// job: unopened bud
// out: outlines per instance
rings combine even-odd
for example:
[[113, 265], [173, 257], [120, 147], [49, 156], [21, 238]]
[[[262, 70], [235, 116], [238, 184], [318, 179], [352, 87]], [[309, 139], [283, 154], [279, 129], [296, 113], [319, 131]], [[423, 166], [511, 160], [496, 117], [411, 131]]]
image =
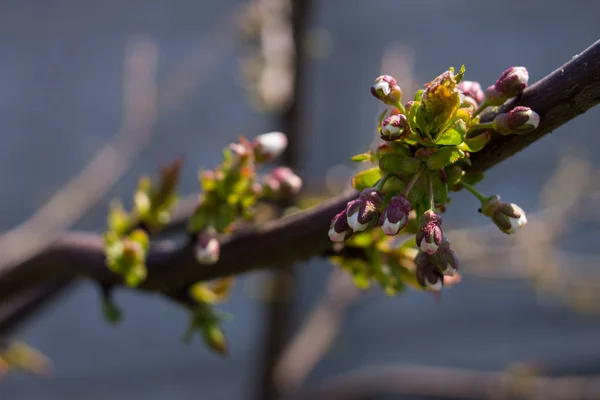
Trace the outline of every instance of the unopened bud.
[[372, 95], [382, 101], [388, 105], [395, 105], [400, 101], [402, 94], [401, 90], [394, 78], [388, 75], [382, 75], [377, 78], [371, 88]]
[[378, 220], [378, 209], [383, 202], [383, 198], [380, 192], [372, 188], [364, 189], [359, 196], [359, 198], [348, 203], [346, 211], [348, 224], [351, 229], [355, 232], [366, 230], [370, 225]]
[[408, 199], [403, 195], [398, 195], [391, 198], [389, 205], [382, 214], [379, 221], [383, 231], [386, 235], [393, 236], [395, 235], [407, 225], [408, 219], [408, 215], [412, 207]]
[[416, 244], [422, 251], [430, 255], [434, 254], [438, 249], [442, 242], [442, 237], [443, 237], [441, 228], [442, 220], [441, 215], [437, 214], [432, 210], [428, 210], [421, 216], [420, 227], [416, 237]]
[[486, 92], [486, 104], [493, 106], [502, 105], [507, 100], [514, 97], [520, 96], [523, 92], [527, 85], [529, 77], [527, 69], [524, 67], [510, 67], [501, 74], [496, 83], [488, 88]]
[[504, 135], [509, 134], [523, 134], [531, 132], [539, 126], [540, 120], [539, 115], [528, 107], [518, 106], [506, 113], [502, 113], [497, 115], [494, 120], [494, 129], [499, 133]]
[[484, 101], [485, 95], [483, 91], [479, 82], [473, 81], [461, 81], [458, 86], [459, 91], [463, 94], [463, 103], [465, 103], [469, 106], [475, 109]]
[[227, 341], [225, 336], [222, 330], [214, 323], [208, 323], [202, 327], [202, 335], [205, 342], [208, 347], [220, 354], [223, 355], [227, 354]]
[[218, 261], [220, 252], [220, 246], [215, 233], [213, 229], [208, 229], [198, 233], [195, 246], [195, 252], [196, 260], [201, 264], [210, 265], [215, 263]]
[[499, 195], [495, 195], [486, 200], [482, 205], [481, 212], [485, 215], [491, 218], [494, 223], [498, 226], [501, 231], [507, 234], [515, 233], [517, 229], [523, 226], [527, 223], [527, 218], [525, 212], [520, 207], [513, 203], [501, 202]]
[[302, 182], [301, 178], [294, 174], [292, 170], [286, 167], [277, 167], [270, 174], [266, 176], [264, 181], [265, 189], [269, 192], [268, 194], [278, 197], [283, 197], [292, 196], [298, 194], [302, 186]]
[[382, 123], [380, 134], [382, 140], [389, 141], [393, 141], [401, 138], [406, 129], [408, 123], [405, 115], [401, 114], [392, 115], [384, 119]]
[[441, 272], [435, 266], [433, 257], [423, 252], [419, 252], [414, 260], [416, 267], [416, 277], [421, 286], [428, 290], [437, 292], [442, 289], [444, 280]]
[[272, 132], [258, 135], [251, 144], [254, 150], [256, 162], [261, 163], [270, 161], [281, 155], [287, 146], [287, 139], [286, 135], [280, 132]]
[[442, 242], [438, 250], [434, 256], [439, 270], [445, 276], [455, 276], [458, 270], [459, 262], [457, 257], [454, 251], [450, 248], [450, 244], [445, 235], [442, 239]]
[[352, 235], [352, 230], [348, 224], [347, 219], [346, 211], [345, 209], [334, 217], [331, 223], [328, 235], [331, 241], [336, 242], [342, 242], [346, 239]]

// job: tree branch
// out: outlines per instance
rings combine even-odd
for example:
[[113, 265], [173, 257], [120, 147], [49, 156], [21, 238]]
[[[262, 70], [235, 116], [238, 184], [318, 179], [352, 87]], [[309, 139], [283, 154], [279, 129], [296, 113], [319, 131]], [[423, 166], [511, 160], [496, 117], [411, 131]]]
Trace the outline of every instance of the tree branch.
[[482, 115], [482, 122], [491, 121], [500, 112], [505, 112], [517, 106], [528, 106], [541, 116], [540, 124], [536, 130], [526, 135], [511, 135], [505, 136], [495, 135], [482, 151], [472, 154], [473, 170], [480, 171], [486, 170], [520, 151], [577, 116], [584, 113], [600, 102], [600, 39], [581, 53], [575, 56], [568, 62], [550, 74], [526, 89], [521, 98], [507, 103], [496, 112], [488, 112]]
[[[196, 263], [191, 245], [177, 246], [171, 242], [165, 241], [154, 243], [148, 259], [148, 278], [139, 288], [143, 290], [160, 292], [174, 298], [180, 297], [182, 292], [195, 282], [248, 272], [256, 269], [286, 265], [324, 254], [331, 246], [327, 233], [331, 218], [357, 195], [353, 191], [333, 199], [311, 210], [305, 211], [223, 239], [221, 248], [222, 254], [218, 263], [212, 266], [201, 266]], [[473, 170], [483, 171], [507, 158], [600, 102], [600, 40], [579, 55], [545, 78], [528, 88], [517, 104], [527, 105], [540, 114], [541, 123], [537, 130], [527, 135], [501, 137], [496, 135], [481, 152], [472, 155]], [[121, 279], [106, 268], [104, 262], [103, 241], [100, 235], [73, 231], [64, 235], [42, 252], [19, 264], [0, 271], [0, 302], [43, 281], [50, 281], [77, 276], [86, 276], [106, 284], [122, 284]]]

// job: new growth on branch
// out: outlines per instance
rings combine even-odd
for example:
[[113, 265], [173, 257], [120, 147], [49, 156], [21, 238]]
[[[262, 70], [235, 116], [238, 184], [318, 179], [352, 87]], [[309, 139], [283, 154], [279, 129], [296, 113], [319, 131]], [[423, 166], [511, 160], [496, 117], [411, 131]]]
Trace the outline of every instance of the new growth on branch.
[[483, 178], [483, 174], [465, 171], [471, 166], [470, 155], [483, 149], [491, 138], [491, 131], [504, 135], [518, 135], [530, 133], [539, 126], [540, 116], [528, 107], [518, 106], [505, 113], [498, 113], [492, 121], [483, 123], [478, 116], [484, 109], [503, 105], [506, 101], [522, 95], [529, 77], [525, 67], [512, 67], [503, 72], [495, 83], [484, 93], [479, 82], [463, 81], [464, 65], [456, 75], [451, 67], [416, 93], [412, 100], [402, 104], [402, 92], [395, 79], [388, 75], [378, 76], [371, 88], [371, 94], [392, 109], [383, 111], [379, 119], [378, 129], [383, 142], [375, 150], [353, 157], [354, 161], [372, 163], [378, 165], [358, 173], [353, 179], [353, 187], [361, 193], [332, 219], [328, 237], [334, 242], [344, 243], [346, 247], [364, 250], [358, 258], [350, 256], [340, 248], [333, 260], [352, 274], [357, 285], [367, 288], [373, 280], [378, 283], [391, 295], [402, 291], [407, 283], [435, 292], [440, 291], [445, 284], [457, 281], [458, 259], [442, 229], [442, 213], [448, 208], [450, 191], [468, 190], [481, 201], [480, 212], [492, 219], [502, 232], [510, 234], [528, 222], [524, 211], [514, 204], [501, 201], [499, 195], [487, 196], [475, 189], [474, 185]]

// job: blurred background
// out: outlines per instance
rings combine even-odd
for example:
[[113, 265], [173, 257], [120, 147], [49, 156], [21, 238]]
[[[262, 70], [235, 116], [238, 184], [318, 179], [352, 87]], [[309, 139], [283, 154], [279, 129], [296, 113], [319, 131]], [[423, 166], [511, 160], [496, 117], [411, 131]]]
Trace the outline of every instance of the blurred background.
[[[184, 156], [181, 194], [197, 192], [197, 168], [219, 164], [222, 148], [241, 135], [251, 136], [285, 126], [285, 110], [294, 94], [294, 44], [290, 22], [290, 3], [285, 0], [218, 1], [166, 0], [144, 1], [2, 0], [0, 18], [0, 179], [2, 183], [0, 229], [7, 231], [31, 217], [77, 174], [92, 186], [88, 199], [47, 214], [62, 220], [67, 227], [102, 232], [110, 198], [129, 198], [140, 175], [156, 172], [158, 163]], [[593, 109], [487, 173], [481, 189], [518, 204], [530, 214], [530, 224], [514, 238], [506, 238], [477, 213], [478, 202], [464, 193], [455, 194], [444, 223], [464, 265], [462, 283], [443, 292], [441, 299], [414, 290], [394, 299], [375, 289], [361, 294], [324, 259], [295, 266], [294, 283], [285, 314], [290, 325], [282, 329], [289, 343], [274, 370], [280, 386], [291, 390], [324, 382], [330, 377], [383, 365], [413, 365], [482, 371], [517, 371], [555, 376], [600, 374], [600, 248], [600, 157], [597, 153], [600, 109]], [[526, 65], [533, 84], [600, 38], [600, 3], [589, 1], [479, 1], [305, 0], [300, 54], [293, 164], [305, 183], [307, 194], [338, 194], [352, 172], [351, 155], [364, 151], [374, 138], [376, 117], [383, 107], [368, 94], [371, 83], [382, 72], [395, 76], [407, 96], [450, 66], [466, 65], [466, 78], [489, 86], [510, 65]], [[20, 373], [8, 374], [0, 384], [1, 400], [56, 399], [270, 399], [262, 386], [266, 331], [287, 321], [274, 321], [266, 292], [277, 282], [266, 272], [242, 276], [224, 309], [235, 317], [224, 325], [230, 344], [230, 355], [223, 359], [209, 352], [199, 340], [188, 346], [180, 341], [188, 322], [186, 312], [161, 298], [119, 289], [115, 299], [124, 311], [124, 321], [116, 327], [104, 322], [97, 288], [89, 282], [76, 283], [11, 335], [44, 352], [54, 363], [53, 376], [43, 379]]]

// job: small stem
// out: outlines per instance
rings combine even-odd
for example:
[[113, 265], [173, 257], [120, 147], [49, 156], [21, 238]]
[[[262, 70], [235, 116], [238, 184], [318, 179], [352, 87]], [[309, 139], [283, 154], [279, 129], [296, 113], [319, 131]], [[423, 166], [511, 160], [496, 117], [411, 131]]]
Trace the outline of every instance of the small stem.
[[386, 182], [392, 175], [393, 174], [387, 174], [383, 176], [382, 177], [377, 183], [374, 188], [376, 190], [381, 192]]
[[422, 165], [413, 176], [407, 185], [405, 189], [403, 194], [404, 196], [408, 196], [413, 187], [417, 181], [420, 175], [423, 171], [425, 169], [424, 165]]
[[486, 196], [469, 184], [462, 182], [461, 181], [461, 185], [467, 190], [480, 200], [482, 203], [488, 200], [490, 196]]
[[430, 205], [430, 209], [433, 210], [435, 209], [434, 193], [433, 186], [433, 179], [430, 172], [427, 177], [428, 179], [428, 186]]
[[395, 105], [395, 107], [399, 109], [402, 114], [406, 115], [406, 112], [404, 107], [399, 100]]
[[474, 113], [473, 116], [474, 117], [480, 114], [483, 110], [489, 106], [486, 100], [484, 100]]
[[466, 133], [470, 133], [477, 130], [483, 130], [492, 129], [492, 131], [495, 127], [495, 125], [493, 121], [490, 121], [490, 122], [475, 124], [470, 126], [468, 132]]

